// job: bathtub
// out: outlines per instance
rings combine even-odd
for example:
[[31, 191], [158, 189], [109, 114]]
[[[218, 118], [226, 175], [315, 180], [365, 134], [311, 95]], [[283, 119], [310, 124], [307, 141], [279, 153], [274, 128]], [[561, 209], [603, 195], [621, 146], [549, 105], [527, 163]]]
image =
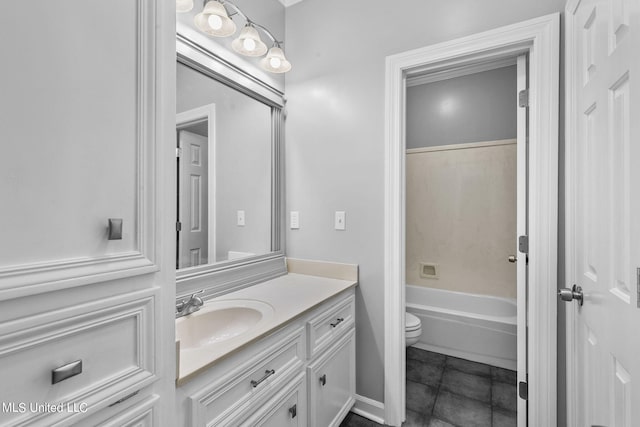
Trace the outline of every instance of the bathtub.
[[406, 310], [420, 318], [422, 325], [422, 334], [420, 340], [413, 346], [420, 348], [508, 369], [516, 370], [517, 348], [516, 300], [489, 296], [463, 293], [410, 285], [406, 285]]

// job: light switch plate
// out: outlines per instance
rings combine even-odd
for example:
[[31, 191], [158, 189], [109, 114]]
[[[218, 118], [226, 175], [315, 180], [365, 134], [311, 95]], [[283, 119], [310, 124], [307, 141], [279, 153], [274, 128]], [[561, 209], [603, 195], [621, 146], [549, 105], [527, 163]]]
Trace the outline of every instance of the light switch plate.
[[298, 229], [300, 228], [299, 223], [299, 212], [297, 211], [291, 211], [290, 214], [290, 228], [293, 229]]
[[338, 230], [345, 230], [346, 228], [346, 216], [345, 211], [336, 211], [335, 214], [335, 229]]
[[240, 226], [244, 226], [245, 224], [245, 211], [243, 210], [238, 210], [237, 213], [237, 225]]

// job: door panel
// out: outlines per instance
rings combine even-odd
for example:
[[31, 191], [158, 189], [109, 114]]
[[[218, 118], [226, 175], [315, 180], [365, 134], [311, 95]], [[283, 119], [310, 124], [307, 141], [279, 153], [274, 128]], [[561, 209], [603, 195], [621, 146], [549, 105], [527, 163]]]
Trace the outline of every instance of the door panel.
[[209, 243], [208, 180], [208, 142], [206, 137], [187, 131], [181, 130], [178, 137], [181, 150], [180, 167], [180, 221], [182, 225], [179, 235], [179, 268], [191, 267], [209, 263], [208, 249]]
[[632, 166], [640, 162], [640, 128], [638, 124], [640, 97], [635, 77], [640, 70], [639, 33], [640, 2], [632, 0], [587, 0], [568, 4], [568, 63], [569, 112], [567, 125], [570, 137], [567, 142], [568, 204], [569, 247], [574, 248], [568, 253], [569, 287], [575, 283], [583, 288], [584, 306], [574, 302], [569, 308], [570, 339], [575, 345], [574, 356], [566, 361], [569, 370], [568, 393], [569, 413], [576, 426], [631, 426], [640, 424], [640, 406], [631, 402], [640, 402], [640, 358], [640, 342], [637, 338], [637, 328], [640, 323], [637, 269], [640, 264], [640, 227], [639, 223], [640, 175]]

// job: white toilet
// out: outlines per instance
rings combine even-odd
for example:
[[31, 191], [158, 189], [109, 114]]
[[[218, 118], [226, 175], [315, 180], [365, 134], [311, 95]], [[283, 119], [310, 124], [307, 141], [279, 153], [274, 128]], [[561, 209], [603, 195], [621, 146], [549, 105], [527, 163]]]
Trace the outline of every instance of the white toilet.
[[421, 320], [416, 316], [410, 313], [406, 312], [405, 315], [405, 345], [410, 346], [418, 342], [422, 332], [421, 325]]

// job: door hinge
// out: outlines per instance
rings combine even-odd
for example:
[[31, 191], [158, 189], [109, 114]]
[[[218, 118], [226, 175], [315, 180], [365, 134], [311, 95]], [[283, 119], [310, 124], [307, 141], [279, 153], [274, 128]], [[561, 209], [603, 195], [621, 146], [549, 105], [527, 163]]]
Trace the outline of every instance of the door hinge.
[[528, 253], [528, 236], [524, 235], [523, 236], [519, 236], [519, 252], [526, 254]]
[[528, 384], [525, 382], [521, 382], [523, 381], [519, 382], [518, 391], [519, 397], [524, 400], [528, 400]]
[[179, 222], [176, 222], [176, 231], [179, 232], [181, 231], [182, 227], [182, 226], [181, 222], [177, 221]]
[[182, 153], [182, 148], [178, 147], [176, 149], [176, 157], [179, 158], [181, 157]]
[[519, 107], [529, 107], [529, 94], [528, 90], [521, 90], [518, 95], [518, 99]]

